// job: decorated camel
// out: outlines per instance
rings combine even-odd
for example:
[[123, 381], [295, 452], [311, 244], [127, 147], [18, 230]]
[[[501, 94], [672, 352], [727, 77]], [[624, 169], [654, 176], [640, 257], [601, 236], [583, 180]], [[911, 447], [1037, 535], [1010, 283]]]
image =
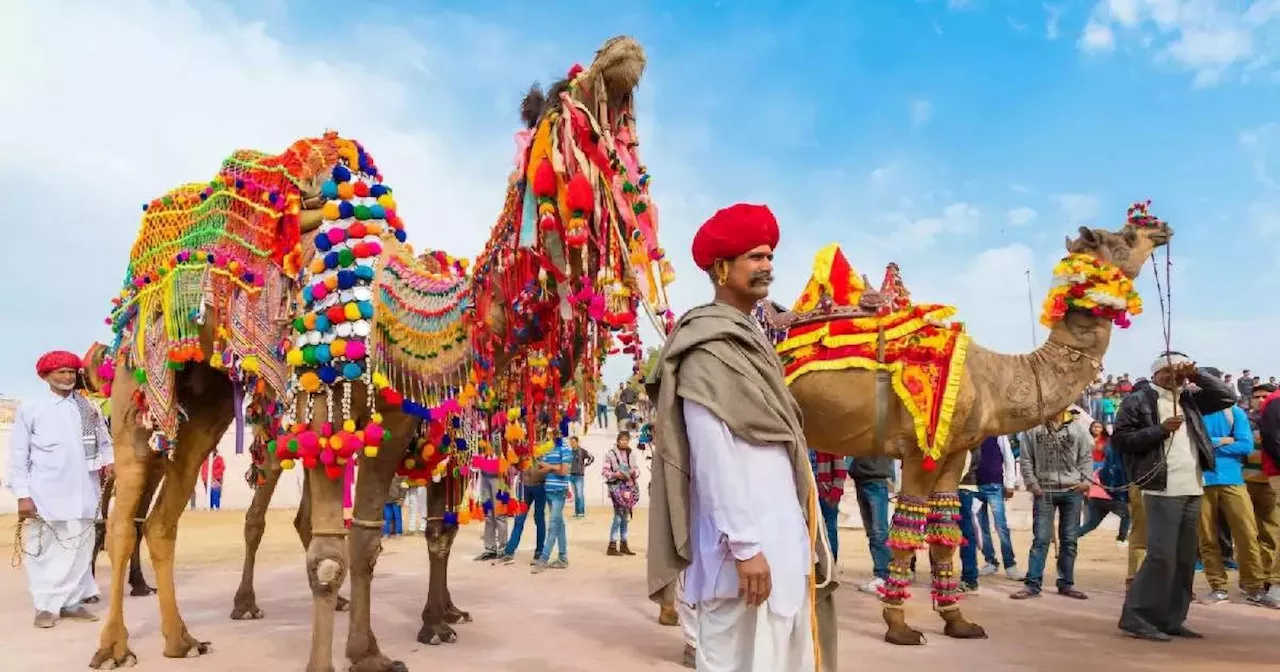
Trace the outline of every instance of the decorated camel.
[[[116, 504], [108, 523], [112, 576], [110, 607], [91, 666], [102, 670], [135, 662], [123, 616], [122, 592], [126, 559], [137, 543], [134, 521], [152, 463], [162, 461], [165, 476], [143, 529], [156, 575], [165, 656], [204, 655], [210, 646], [189, 634], [177, 607], [173, 571], [177, 527], [202, 462], [233, 421], [243, 426], [243, 399], [268, 412], [280, 433], [268, 449], [285, 469], [299, 462], [307, 471], [309, 537], [306, 567], [316, 609], [308, 671], [332, 670], [332, 641], [337, 592], [350, 570], [353, 606], [346, 655], [359, 672], [404, 669], [381, 652], [370, 628], [370, 581], [379, 548], [381, 503], [393, 474], [422, 420], [443, 421], [462, 405], [452, 396], [468, 363], [462, 315], [466, 307], [465, 282], [430, 272], [411, 255], [392, 195], [372, 159], [358, 143], [327, 132], [323, 137], [296, 142], [279, 156], [240, 150], [227, 159], [213, 181], [180, 187], [147, 204], [121, 292], [109, 321], [117, 335], [109, 356], [115, 371], [111, 392], [113, 440], [116, 446]], [[344, 527], [338, 477], [349, 460], [361, 460], [352, 530]]]
[[1169, 242], [1173, 229], [1147, 212], [1147, 203], [1130, 207], [1127, 224], [1117, 232], [1081, 227], [1077, 239], [1067, 239], [1067, 256], [1057, 265], [1041, 321], [1051, 330], [1046, 342], [1030, 354], [1004, 355], [973, 344], [962, 325], [944, 322], [956, 312], [949, 306], [913, 303], [893, 263], [879, 292], [856, 274], [836, 245], [820, 251], [812, 278], [791, 312], [781, 313], [766, 305], [762, 321], [773, 332], [791, 390], [804, 413], [806, 440], [817, 450], [853, 457], [887, 454], [901, 459], [903, 472], [889, 540], [893, 555], [882, 597], [887, 642], [906, 645], [923, 644], [924, 636], [907, 624], [904, 612], [916, 549], [928, 547], [932, 570], [932, 602], [945, 622], [944, 634], [957, 638], [984, 638], [985, 630], [963, 617], [953, 553], [960, 544], [958, 487], [969, 453], [986, 437], [1023, 432], [1060, 415], [1097, 376], [1115, 324], [1126, 328], [1129, 315], [1141, 312], [1141, 303], [1131, 283], [1155, 249]]

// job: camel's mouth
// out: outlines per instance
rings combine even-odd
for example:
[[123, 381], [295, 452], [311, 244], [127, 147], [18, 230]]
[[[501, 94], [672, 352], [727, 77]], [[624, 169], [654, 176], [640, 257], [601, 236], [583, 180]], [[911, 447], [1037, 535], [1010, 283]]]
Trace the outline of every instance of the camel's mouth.
[[1175, 233], [1171, 226], [1166, 225], [1160, 228], [1155, 229], [1149, 234], [1149, 238], [1155, 247], [1160, 247], [1168, 244]]
[[643, 48], [635, 40], [628, 36], [617, 36], [607, 41], [598, 51], [591, 67], [592, 71], [598, 73], [606, 88], [610, 107], [628, 103], [644, 72], [646, 60]]

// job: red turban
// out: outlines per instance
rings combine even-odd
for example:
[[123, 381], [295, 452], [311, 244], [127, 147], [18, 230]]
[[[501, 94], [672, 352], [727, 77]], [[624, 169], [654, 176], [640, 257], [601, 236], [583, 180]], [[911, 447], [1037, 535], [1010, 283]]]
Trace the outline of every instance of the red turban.
[[65, 351], [50, 351], [40, 357], [36, 364], [36, 370], [39, 377], [43, 378], [49, 374], [59, 369], [68, 368], [77, 370], [81, 369], [82, 364], [81, 358], [73, 353]]
[[718, 211], [702, 225], [695, 235], [692, 246], [692, 254], [697, 267], [706, 271], [719, 259], [733, 259], [759, 246], [766, 245], [774, 249], [779, 241], [779, 229], [775, 217], [766, 205], [736, 204]]

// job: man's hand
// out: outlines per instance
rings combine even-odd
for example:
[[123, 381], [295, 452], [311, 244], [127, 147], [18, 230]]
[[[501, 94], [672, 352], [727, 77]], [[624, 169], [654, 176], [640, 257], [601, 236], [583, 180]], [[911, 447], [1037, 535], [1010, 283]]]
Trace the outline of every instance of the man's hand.
[[1072, 490], [1083, 493], [1088, 493], [1091, 486], [1090, 482], [1086, 481], [1081, 481], [1083, 482], [1078, 483], [1072, 487]]
[[1180, 414], [1175, 416], [1172, 416], [1162, 421], [1161, 426], [1166, 435], [1173, 435], [1183, 425], [1184, 419]]
[[114, 478], [114, 464], [107, 464], [102, 467], [100, 471], [100, 474], [103, 480]]
[[1043, 491], [1041, 487], [1037, 484], [1031, 486], [1030, 490], [1032, 494], [1036, 497], [1040, 497], [1043, 495]]
[[1233, 444], [1235, 442], [1233, 437], [1228, 436], [1223, 438], [1219, 440], [1219, 446], [1224, 446]]
[[771, 593], [771, 569], [763, 553], [759, 553], [749, 559], [737, 561], [736, 566], [739, 577], [739, 597], [744, 598], [749, 606], [759, 606], [765, 602]]
[[37, 517], [38, 515], [33, 499], [29, 497], [18, 499], [18, 512], [19, 520], [23, 520]]
[[1012, 499], [1015, 493], [1015, 490], [1011, 488], [1004, 488], [1004, 500], [1008, 500]]

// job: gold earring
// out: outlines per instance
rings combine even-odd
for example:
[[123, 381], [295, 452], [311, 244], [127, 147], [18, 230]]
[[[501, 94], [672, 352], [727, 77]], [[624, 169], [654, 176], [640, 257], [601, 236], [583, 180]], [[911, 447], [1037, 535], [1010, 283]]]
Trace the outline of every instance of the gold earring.
[[722, 287], [726, 285], [728, 277], [728, 270], [727, 265], [719, 264], [717, 267], [717, 284]]

